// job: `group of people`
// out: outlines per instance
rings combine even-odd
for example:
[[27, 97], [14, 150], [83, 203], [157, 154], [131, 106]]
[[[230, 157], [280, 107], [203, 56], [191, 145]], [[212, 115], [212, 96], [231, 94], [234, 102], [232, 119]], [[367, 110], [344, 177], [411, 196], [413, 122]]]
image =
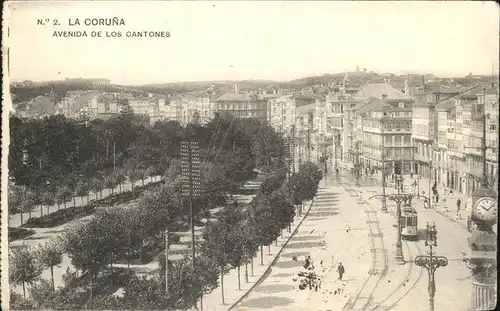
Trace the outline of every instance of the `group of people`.
[[[312, 259], [310, 255], [308, 256], [306, 256], [304, 265], [303, 266], [304, 269], [309, 270], [314, 270], [314, 264]], [[345, 272], [345, 269], [341, 262], [340, 261], [337, 268], [338, 276], [339, 276], [338, 279], [342, 281], [342, 277]], [[320, 263], [322, 266], [322, 261]]]

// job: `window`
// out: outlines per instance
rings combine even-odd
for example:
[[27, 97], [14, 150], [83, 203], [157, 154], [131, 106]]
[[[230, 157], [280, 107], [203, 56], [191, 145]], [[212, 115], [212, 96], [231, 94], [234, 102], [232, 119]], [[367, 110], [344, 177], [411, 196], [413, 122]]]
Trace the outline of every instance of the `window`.
[[397, 131], [401, 130], [401, 123], [399, 122], [395, 122], [395, 126]]
[[497, 131], [497, 125], [496, 120], [490, 120], [489, 123], [488, 129], [491, 131]]
[[400, 116], [400, 112], [396, 111], [398, 112], [395, 112], [395, 116], [398, 117]]
[[405, 130], [410, 131], [411, 130], [411, 126], [410, 122], [406, 122], [404, 123], [405, 125]]
[[393, 126], [392, 122], [390, 121], [388, 121], [387, 124], [387, 128], [388, 130], [392, 130]]
[[385, 144], [387, 145], [391, 145], [392, 143], [392, 141], [391, 136], [385, 136]]
[[411, 137], [409, 136], [404, 136], [404, 143], [406, 144], [410, 144], [411, 140]]
[[395, 150], [395, 156], [400, 156], [401, 154], [401, 150], [402, 149], [398, 148], [393, 149]]
[[401, 136], [395, 136], [395, 145], [397, 146], [401, 145]]
[[456, 144], [455, 140], [450, 140], [450, 138], [447, 142], [447, 148], [450, 150], [456, 150]]

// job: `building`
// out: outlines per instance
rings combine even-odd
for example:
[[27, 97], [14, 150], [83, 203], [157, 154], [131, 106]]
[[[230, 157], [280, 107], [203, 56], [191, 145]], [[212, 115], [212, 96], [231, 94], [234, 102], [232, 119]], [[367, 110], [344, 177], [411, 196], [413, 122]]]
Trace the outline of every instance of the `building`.
[[397, 174], [411, 173], [413, 151], [411, 138], [412, 104], [401, 102], [395, 103], [382, 99], [372, 98], [361, 104], [357, 110], [356, 135], [360, 140], [359, 157], [360, 162], [365, 168], [374, 167], [383, 167], [385, 160], [385, 165], [390, 172]]
[[430, 171], [432, 154], [432, 150], [435, 134], [435, 123], [437, 119], [436, 116], [435, 104], [418, 101], [413, 105], [412, 120], [412, 140], [414, 149], [413, 154], [413, 173], [422, 177], [429, 178], [431, 173]]
[[225, 112], [230, 114], [237, 118], [254, 118], [266, 122], [268, 119], [267, 114], [268, 110], [267, 105], [267, 100], [264, 99], [258, 96], [258, 94], [247, 92], [240, 92], [238, 85], [235, 85], [234, 91], [228, 91], [214, 99], [214, 112]]
[[[410, 140], [412, 108], [415, 100], [407, 94], [396, 89], [387, 83], [368, 83], [362, 87], [341, 105], [344, 112], [344, 129], [342, 147], [344, 161], [354, 165], [359, 158], [361, 164], [368, 166], [378, 165], [382, 162], [381, 153], [384, 143], [388, 164], [393, 172], [410, 172], [412, 160], [408, 158]], [[397, 118], [391, 121], [390, 118]]]
[[465, 158], [465, 163], [462, 178], [463, 187], [462, 192], [469, 195], [479, 187], [483, 178], [483, 158], [480, 148], [483, 136], [482, 114], [485, 111], [487, 115], [486, 124], [486, 145], [488, 148], [486, 153], [487, 173], [490, 185], [497, 189], [498, 181], [498, 147], [499, 143], [498, 138], [499, 123], [498, 100], [498, 87], [487, 88], [483, 93], [476, 92], [475, 94], [462, 97], [457, 108], [457, 114], [462, 113], [462, 126], [461, 130], [463, 137], [463, 143]]
[[276, 98], [272, 98], [268, 101], [267, 110], [268, 123], [279, 133], [280, 133], [284, 136], [292, 135], [292, 129], [296, 124], [297, 112], [297, 108], [300, 107], [312, 104], [315, 102], [315, 98], [310, 96], [298, 95], [284, 95]]
[[468, 196], [477, 189], [483, 180], [483, 159], [481, 147], [483, 136], [483, 125], [482, 116], [485, 110], [488, 115], [486, 133], [486, 143], [488, 147], [486, 155], [487, 171], [490, 185], [498, 184], [498, 87], [490, 87], [481, 94], [482, 84], [477, 87], [457, 94], [457, 91], [449, 92], [440, 92], [436, 97], [436, 91], [430, 99], [438, 101], [425, 104], [420, 103], [414, 106], [413, 127], [412, 139], [414, 146], [414, 171], [422, 176], [430, 178], [439, 185]]

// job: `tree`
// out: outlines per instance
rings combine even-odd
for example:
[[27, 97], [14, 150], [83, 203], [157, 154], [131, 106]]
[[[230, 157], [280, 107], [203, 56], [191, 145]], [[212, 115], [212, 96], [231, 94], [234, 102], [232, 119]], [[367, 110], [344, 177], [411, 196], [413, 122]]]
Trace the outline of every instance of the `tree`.
[[281, 170], [268, 176], [264, 180], [261, 185], [261, 191], [264, 195], [268, 195], [272, 193], [274, 191], [282, 186], [285, 181], [286, 177], [286, 175], [285, 171]]
[[306, 201], [310, 201], [316, 196], [319, 185], [319, 183], [323, 176], [321, 171], [317, 165], [310, 162], [308, 162], [301, 165], [299, 169], [298, 173], [293, 176], [293, 191], [297, 196], [297, 200], [301, 202]]
[[56, 201], [58, 205], [58, 210], [59, 208], [59, 204], [64, 203], [64, 207], [66, 208], [66, 203], [70, 200], [72, 195], [71, 191], [68, 186], [64, 185], [58, 188], [56, 194]]
[[258, 241], [261, 247], [261, 265], [263, 265], [263, 245], [269, 245], [279, 236], [280, 232], [280, 228], [275, 219], [271, 208], [270, 208], [268, 199], [262, 196], [256, 196], [249, 206], [251, 218], [255, 229], [255, 233]]
[[10, 267], [9, 266], [10, 279], [11, 283], [17, 285], [22, 284], [23, 290], [23, 296], [26, 300], [26, 294], [25, 285], [26, 283], [30, 285], [34, 283], [38, 279], [42, 272], [41, 266], [39, 265], [30, 249], [26, 245], [18, 248], [13, 249], [11, 257], [9, 261]]
[[89, 202], [88, 198], [90, 190], [90, 186], [88, 182], [85, 180], [79, 180], [75, 188], [75, 191], [77, 195], [81, 197], [81, 204], [83, 207], [83, 197], [87, 196], [87, 204], [89, 203], [88, 200]]
[[153, 177], [154, 177], [156, 173], [156, 168], [154, 166], [150, 166], [145, 170], [145, 174], [151, 178], [151, 181], [153, 181]]
[[224, 291], [224, 274], [229, 271], [228, 265], [237, 261], [238, 253], [242, 250], [235, 245], [235, 241], [231, 235], [233, 226], [234, 228], [242, 218], [240, 211], [231, 206], [226, 206], [218, 217], [217, 222], [207, 224], [204, 235], [205, 242], [204, 247], [204, 252], [213, 259], [219, 270], [221, 281], [222, 304], [225, 304]]
[[35, 206], [35, 202], [34, 195], [32, 192], [25, 192], [22, 198], [19, 206], [21, 214], [21, 226], [23, 222], [23, 213], [28, 212], [29, 216], [29, 219], [31, 219], [31, 212]]
[[54, 275], [53, 270], [54, 266], [60, 265], [62, 261], [63, 251], [62, 245], [56, 242], [51, 241], [47, 243], [39, 248], [37, 254], [39, 258], [40, 263], [46, 268], [50, 268], [51, 274], [52, 290], [55, 291]]
[[110, 189], [112, 195], [113, 193], [113, 189], [114, 189], [116, 185], [116, 181], [115, 176], [111, 174], [111, 175], [106, 176], [104, 179], [104, 186], [108, 189]]
[[65, 244], [65, 250], [71, 260], [72, 265], [79, 269], [84, 273], [89, 273], [91, 279], [90, 281], [91, 297], [92, 295], [92, 285], [94, 277], [108, 265], [112, 264], [115, 255], [126, 249], [127, 243], [127, 236], [124, 227], [125, 223], [123, 209], [117, 208], [100, 211], [88, 222], [80, 227], [73, 228], [64, 235]]
[[50, 206], [51, 206], [55, 204], [55, 195], [53, 191], [49, 190], [48, 190], [42, 193], [42, 202], [45, 206], [46, 204], [47, 212], [47, 216], [50, 212], [49, 210]]
[[98, 197], [98, 192], [100, 195], [100, 199], [102, 199], [102, 191], [104, 187], [104, 181], [102, 177], [101, 176], [97, 176], [92, 179], [91, 186], [92, 190], [96, 193], [96, 200]]
[[233, 267], [237, 268], [238, 276], [238, 289], [241, 290], [240, 267], [245, 263], [245, 278], [248, 283], [248, 274], [247, 265], [252, 259], [258, 247], [257, 239], [254, 233], [254, 229], [251, 222], [247, 219], [243, 219], [238, 222], [236, 226], [233, 226], [231, 231], [230, 236], [233, 240], [232, 244], [234, 245], [233, 250], [229, 259], [229, 264]]
[[131, 278], [124, 288], [123, 301], [125, 309], [134, 310], [154, 310], [167, 309], [167, 306], [171, 306], [175, 304], [175, 300], [167, 299], [164, 288], [161, 283], [160, 279], [158, 277], [148, 278], [145, 276], [140, 277], [136, 276], [132, 276]]
[[120, 193], [122, 192], [122, 184], [126, 181], [126, 177], [123, 171], [121, 170], [117, 170], [112, 173], [115, 175], [115, 178], [118, 185], [119, 183]]
[[291, 202], [289, 195], [288, 185], [285, 183], [278, 189], [274, 191], [268, 196], [269, 200], [269, 205], [275, 220], [280, 229], [286, 228], [293, 220], [295, 216], [295, 210], [294, 206]]
[[37, 308], [44, 309], [52, 307], [51, 302], [57, 295], [53, 288], [53, 283], [45, 279], [41, 279], [38, 283], [33, 284], [29, 291], [32, 302], [33, 301]]

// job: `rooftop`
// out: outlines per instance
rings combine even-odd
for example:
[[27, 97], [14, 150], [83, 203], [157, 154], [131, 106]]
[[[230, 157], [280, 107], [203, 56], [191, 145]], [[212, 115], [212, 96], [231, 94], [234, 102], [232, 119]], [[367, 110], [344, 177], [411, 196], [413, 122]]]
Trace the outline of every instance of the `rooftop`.
[[440, 102], [436, 104], [436, 109], [441, 110], [446, 110], [446, 111], [451, 109], [455, 107], [455, 99], [447, 99], [445, 100]]
[[217, 101], [231, 101], [242, 102], [251, 100], [251, 98], [249, 94], [245, 92], [239, 92], [237, 93], [233, 91], [229, 91], [225, 93], [216, 98]]
[[387, 99], [411, 99], [410, 96], [396, 89], [390, 85], [386, 83], [369, 83], [364, 85], [360, 90], [353, 95], [353, 99], [366, 99], [372, 97], [382, 99], [384, 95], [387, 95]]

